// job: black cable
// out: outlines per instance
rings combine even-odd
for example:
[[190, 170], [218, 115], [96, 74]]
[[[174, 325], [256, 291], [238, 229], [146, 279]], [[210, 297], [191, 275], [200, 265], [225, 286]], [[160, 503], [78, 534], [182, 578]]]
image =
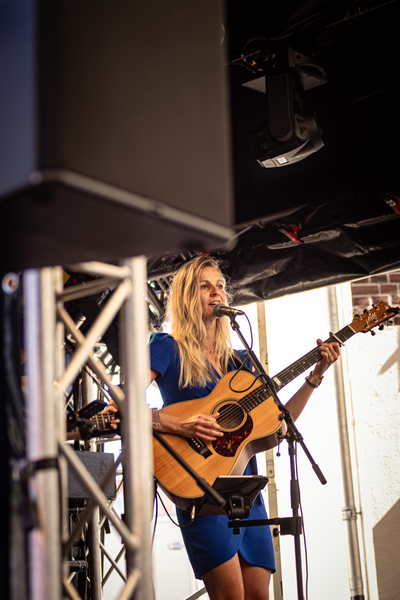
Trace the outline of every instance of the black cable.
[[[397, 0], [388, 0], [376, 6], [370, 6], [374, 0], [365, 0], [365, 2], [345, 2], [339, 4], [328, 11], [314, 13], [297, 21], [272, 37], [269, 33], [280, 24], [274, 23], [269, 30], [266, 36], [253, 36], [245, 42], [241, 54], [241, 60], [244, 60], [243, 64], [231, 61], [230, 64], [237, 64], [241, 66], [248, 67], [246, 60], [257, 53], [248, 54], [248, 45], [257, 41], [263, 41], [269, 44], [282, 41], [293, 37], [296, 33], [296, 29], [302, 28], [303, 31], [313, 28], [319, 32], [349, 20], [352, 18], [362, 16], [367, 13], [392, 3]], [[342, 17], [332, 22], [325, 22], [333, 18], [342, 13]], [[258, 54], [262, 56], [263, 51], [258, 49]], [[315, 28], [322, 24], [318, 29]]]
[[23, 399], [21, 385], [21, 378], [20, 363], [17, 362], [20, 356], [20, 351], [18, 345], [17, 309], [18, 303], [18, 292], [3, 294], [2, 328], [3, 332], [3, 345], [2, 352], [4, 363], [4, 377], [8, 392], [5, 396], [6, 400], [5, 405], [7, 424], [7, 433], [10, 447], [15, 458], [20, 458], [24, 456], [25, 452], [25, 444], [23, 422]]
[[[246, 368], [245, 363], [248, 356], [246, 350], [245, 356], [242, 360], [241, 364], [232, 378], [229, 382], [229, 388], [232, 392], [237, 393], [244, 393], [250, 390], [260, 378], [261, 380], [263, 376], [262, 374], [254, 375], [254, 379], [248, 388], [240, 390], [236, 390], [232, 387], [232, 383], [235, 378], [239, 372]], [[250, 333], [250, 349], [253, 350], [253, 341], [254, 341], [252, 328], [251, 323], [246, 313], [244, 313], [249, 325]]]
[[[156, 531], [158, 519], [158, 500], [159, 496], [157, 491], [156, 492], [154, 500], [155, 510], [154, 523], [152, 536], [151, 543], [151, 548], [153, 548]], [[155, 482], [155, 489], [157, 490], [157, 485]]]
[[158, 497], [165, 511], [165, 512], [172, 523], [177, 527], [181, 529], [184, 529], [188, 527], [193, 523], [194, 519], [194, 512], [192, 509], [190, 521], [187, 525], [182, 525], [182, 526], [178, 523], [174, 521], [167, 509], [165, 505], [159, 492], [157, 490], [156, 494]]
[[[305, 28], [309, 28], [317, 22], [320, 22], [341, 12], [359, 9], [367, 4], [372, 2], [374, 0], [367, 0], [361, 4], [359, 1], [355, 2], [344, 2], [339, 4], [328, 11], [314, 13], [297, 21], [285, 29], [279, 34], [272, 38], [266, 38], [270, 41], [279, 41], [286, 38], [290, 33], [293, 34], [293, 30], [305, 24]], [[342, 22], [348, 19], [344, 17], [336, 23]], [[273, 25], [268, 32], [270, 32], [275, 25]]]
[[[360, 17], [367, 13], [372, 12], [372, 11], [383, 7], [398, 0], [389, 0], [380, 4], [377, 6], [373, 6], [363, 10], [362, 7], [373, 2], [373, 0], [369, 0], [360, 5], [359, 1], [356, 6], [347, 9], [347, 14], [342, 18], [338, 20], [328, 24], [320, 30], [315, 30], [319, 32], [349, 20], [355, 17]], [[350, 9], [352, 12], [351, 14]]]

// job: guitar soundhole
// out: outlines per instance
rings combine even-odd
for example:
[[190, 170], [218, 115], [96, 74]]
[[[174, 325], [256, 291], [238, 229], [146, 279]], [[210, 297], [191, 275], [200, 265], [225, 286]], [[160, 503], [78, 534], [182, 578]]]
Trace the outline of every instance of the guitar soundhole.
[[236, 403], [228, 403], [218, 407], [218, 411], [220, 415], [218, 419], [218, 422], [221, 427], [226, 430], [233, 430], [239, 428], [246, 421], [247, 415], [240, 406]]

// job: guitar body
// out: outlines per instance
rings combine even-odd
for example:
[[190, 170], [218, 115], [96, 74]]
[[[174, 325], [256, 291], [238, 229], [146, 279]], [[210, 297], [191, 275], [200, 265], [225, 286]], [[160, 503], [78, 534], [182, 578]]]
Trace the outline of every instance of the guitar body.
[[[223, 438], [207, 443], [197, 439], [190, 439], [174, 434], [160, 434], [170, 445], [192, 468], [202, 478], [212, 485], [218, 476], [242, 475], [249, 459], [258, 452], [274, 447], [278, 442], [277, 434], [281, 426], [280, 412], [272, 397], [267, 398], [249, 412], [244, 411], [238, 401], [247, 395], [249, 386], [255, 381], [255, 376], [246, 371], [233, 371], [224, 376], [216, 386], [210, 395], [204, 398], [181, 402], [164, 407], [163, 412], [186, 419], [198, 414], [221, 414], [218, 420], [224, 434]], [[154, 439], [154, 453], [155, 475], [161, 487], [169, 498], [178, 506], [189, 511], [193, 505], [200, 506], [204, 498], [204, 493], [189, 474], [159, 442]], [[257, 380], [251, 389], [263, 388]], [[233, 389], [246, 391], [233, 393], [229, 387], [231, 380]]]

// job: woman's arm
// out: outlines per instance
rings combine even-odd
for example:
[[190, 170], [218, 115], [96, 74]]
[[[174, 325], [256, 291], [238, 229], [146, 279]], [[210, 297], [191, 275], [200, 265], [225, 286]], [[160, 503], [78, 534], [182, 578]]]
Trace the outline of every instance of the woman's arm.
[[[217, 421], [219, 413], [212, 415], [198, 414], [193, 416], [189, 419], [183, 419], [179, 417], [168, 414], [162, 410], [157, 411], [159, 415], [153, 415], [153, 427], [158, 431], [162, 433], [170, 433], [180, 435], [184, 437], [196, 437], [208, 441], [212, 441], [223, 435], [221, 428]], [[326, 370], [339, 358], [340, 351], [338, 342], [330, 343], [326, 343], [319, 339], [316, 341], [320, 347], [321, 358], [316, 364], [314, 369], [307, 378], [309, 383], [305, 382], [302, 386], [287, 403], [286, 406], [290, 412], [294, 421], [299, 417], [306, 405], [314, 390], [320, 383]], [[150, 370], [149, 377], [149, 385], [160, 376], [156, 370]], [[116, 405], [112, 399], [104, 412], [115, 412], [118, 410]], [[111, 427], [115, 429], [118, 425], [111, 423]]]
[[[153, 426], [159, 433], [171, 433], [180, 435], [184, 437], [197, 437], [207, 441], [213, 441], [218, 437], [223, 435], [219, 430], [221, 429], [217, 421], [219, 414], [209, 415], [200, 414], [192, 416], [190, 419], [183, 419], [179, 417], [167, 414], [162, 409], [158, 411], [158, 416], [153, 414], [152, 419]], [[117, 412], [118, 408], [115, 402], [112, 399], [104, 412]], [[159, 376], [158, 372], [154, 370], [150, 370], [149, 385]], [[111, 428], [116, 429], [116, 423], [110, 422]]]
[[324, 343], [320, 338], [316, 341], [320, 347], [320, 350], [322, 357], [316, 364], [314, 369], [307, 378], [309, 383], [305, 382], [302, 386], [287, 403], [286, 406], [292, 416], [294, 421], [299, 417], [312, 394], [314, 390], [313, 385], [318, 387], [326, 370], [339, 358], [340, 352], [339, 344], [337, 342], [331, 343]]
[[[219, 413], [212, 415], [198, 414], [193, 416], [189, 419], [183, 419], [179, 417], [168, 414], [161, 409], [158, 414], [153, 416], [153, 426], [158, 431], [162, 433], [170, 433], [180, 435], [184, 437], [196, 437], [208, 441], [212, 441], [223, 435], [221, 428], [217, 421]], [[337, 342], [331, 343], [326, 343], [319, 339], [316, 341], [320, 347], [321, 358], [316, 364], [314, 369], [307, 378], [309, 383], [305, 382], [302, 386], [287, 403], [286, 406], [290, 412], [294, 421], [299, 417], [305, 407], [315, 388], [311, 385], [318, 386], [320, 383], [326, 370], [339, 358], [340, 352], [339, 344]], [[150, 370], [149, 379], [149, 385], [160, 376], [156, 370]], [[106, 411], [111, 412], [118, 411], [115, 403], [111, 401]], [[111, 427], [116, 428], [116, 425], [111, 424]]]
[[[184, 437], [196, 437], [208, 441], [212, 441], [224, 434], [218, 430], [222, 429], [217, 422], [219, 412], [212, 415], [198, 414], [193, 416], [189, 419], [183, 419], [179, 417], [167, 414], [162, 409], [158, 411], [159, 423], [157, 419], [153, 420], [153, 427], [158, 431], [162, 433], [171, 433], [180, 435]], [[150, 383], [156, 379], [159, 375], [158, 371], [150, 370]]]

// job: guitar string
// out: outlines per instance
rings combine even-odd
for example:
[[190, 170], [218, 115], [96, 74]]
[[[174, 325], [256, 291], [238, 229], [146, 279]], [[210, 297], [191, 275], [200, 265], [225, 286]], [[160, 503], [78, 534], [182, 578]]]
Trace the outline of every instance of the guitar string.
[[[284, 382], [283, 385], [276, 385], [279, 389], [306, 370], [316, 362], [317, 362], [316, 358], [320, 353], [318, 348], [315, 348], [300, 359], [279, 373], [275, 376], [279, 381]], [[329, 343], [335, 342], [338, 337], [342, 343], [348, 340], [355, 333], [347, 326], [335, 334], [336, 338], [332, 336], [325, 340]], [[302, 367], [298, 368], [298, 367], [301, 363]], [[296, 375], [293, 376], [294, 372]]]
[[[275, 387], [275, 391], [279, 391], [288, 383], [318, 361], [319, 348], [315, 348], [291, 365], [273, 377]], [[234, 417], [238, 406], [248, 412], [258, 406], [271, 395], [272, 395], [266, 384], [262, 384], [256, 390], [239, 399], [236, 403], [231, 405], [217, 421], [220, 424], [227, 426], [227, 417], [230, 419]], [[326, 341], [331, 343], [338, 339], [343, 343], [353, 336], [355, 332], [348, 326], [346, 326], [336, 334], [329, 337]], [[104, 430], [106, 424], [109, 425], [111, 420], [111, 416], [105, 415], [96, 415], [92, 418], [99, 429], [99, 421]], [[255, 399], [255, 404], [251, 403]]]
[[[266, 384], [262, 384], [248, 394], [238, 400], [233, 404], [231, 404], [217, 420], [220, 425], [227, 427], [231, 420], [239, 413], [241, 408], [247, 413], [258, 406], [272, 395]], [[276, 375], [271, 379], [277, 378], [280, 383], [275, 383], [275, 387], [279, 390], [292, 380], [318, 361], [318, 357], [320, 353], [318, 348], [315, 348], [302, 357], [297, 361]], [[337, 337], [343, 342], [350, 338], [355, 333], [347, 326], [334, 336], [329, 337], [326, 341], [330, 343], [334, 342]], [[97, 426], [100, 423], [103, 428], [110, 423], [111, 417], [104, 415], [95, 415], [93, 418]]]
[[[318, 361], [320, 356], [319, 348], [315, 348], [297, 361], [276, 375], [273, 379], [278, 379], [279, 383], [274, 382], [276, 391], [281, 389], [291, 381]], [[236, 404], [232, 405], [231, 414], [237, 411], [237, 405], [240, 405], [247, 412], [260, 404], [269, 397], [268, 394], [272, 395], [267, 386], [263, 385], [253, 392], [239, 399]], [[325, 342], [332, 343], [338, 339], [343, 343], [352, 337], [355, 333], [350, 326], [346, 326], [336, 334], [332, 334]], [[260, 393], [260, 389], [264, 389], [267, 395], [261, 399], [257, 399], [255, 406], [250, 403], [254, 393]], [[229, 409], [224, 412], [224, 418], [230, 413]], [[217, 421], [220, 425], [222, 421], [221, 417]]]
[[[224, 412], [217, 420], [218, 424], [226, 427], [230, 424], [230, 420], [235, 418], [238, 414], [241, 422], [242, 421], [240, 407], [247, 413], [258, 406], [269, 397], [272, 395], [267, 386], [265, 385], [258, 386], [257, 389], [237, 400], [234, 404], [228, 405], [228, 408]], [[296, 370], [288, 368], [286, 372], [291, 375], [289, 381], [294, 378], [293, 374]], [[316, 361], [314, 357], [311, 362], [301, 370], [305, 370]], [[312, 352], [313, 357], [317, 355], [316, 348]], [[305, 364], [303, 360], [302, 365]], [[299, 360], [301, 361], [305, 358], [304, 358]], [[302, 371], [299, 371], [299, 375]]]
[[228, 404], [222, 415], [217, 420], [218, 424], [227, 428], [232, 423], [233, 427], [235, 424], [234, 420], [238, 417], [242, 422], [242, 414], [241, 407], [247, 413], [254, 408], [263, 402], [268, 396], [265, 389], [265, 385], [261, 385], [255, 390], [254, 390], [245, 396], [239, 399], [233, 404]]
[[[231, 408], [226, 410], [223, 416], [218, 418], [217, 421], [220, 425], [224, 425], [226, 416], [234, 417], [235, 413], [239, 413], [238, 408], [238, 404], [246, 413], [258, 406], [269, 397], [272, 395], [267, 386], [265, 384], [258, 387], [257, 389], [236, 401], [236, 403], [231, 405]], [[317, 361], [314, 357], [318, 355], [318, 349], [314, 349], [307, 356], [309, 362], [312, 354], [312, 361], [304, 367], [305, 362], [303, 357], [296, 362], [302, 361], [303, 369], [299, 371], [299, 374]], [[289, 367], [286, 371], [286, 373], [291, 375], [289, 381], [293, 378], [293, 374], [296, 370]], [[252, 402], [255, 398], [255, 403]], [[261, 389], [263, 392], [261, 395]]]
[[112, 417], [110, 414], [110, 416], [106, 415], [98, 414], [100, 415], [95, 415], [92, 419], [96, 425], [99, 430], [100, 428], [99, 426], [98, 428], [99, 422], [102, 427], [102, 428], [106, 428], [106, 425], [109, 425], [111, 421]]
[[[349, 339], [358, 331], [362, 331], [360, 325], [365, 321], [364, 327], [366, 327], [366, 318], [362, 317], [359, 322], [357, 326], [357, 331], [354, 331], [350, 326], [346, 326], [335, 335], [331, 334], [331, 337], [328, 338], [327, 342], [334, 342], [338, 339], [343, 343]], [[295, 371], [288, 367], [276, 376], [279, 380], [284, 379], [288, 376], [289, 378], [287, 382], [280, 386], [281, 387], [287, 383], [291, 380], [292, 375]], [[373, 326], [377, 326], [383, 320], [382, 315], [375, 314], [376, 324]], [[309, 359], [314, 352], [319, 349], [314, 349], [314, 350], [305, 355], [301, 360], [305, 359]], [[306, 370], [307, 366], [305, 369], [298, 372], [298, 375]], [[372, 317], [371, 311], [368, 311], [369, 316]], [[299, 360], [298, 362], [293, 364], [298, 364]], [[312, 362], [309, 366], [311, 366]]]
[[[238, 404], [246, 413], [258, 406], [270, 396], [272, 395], [267, 386], [263, 385], [241, 398], [234, 404], [224, 412], [223, 416], [219, 417], [216, 421], [222, 426], [227, 426], [228, 421], [227, 417], [234, 419], [236, 414], [241, 414], [238, 408]], [[321, 355], [318, 348], [315, 348], [302, 357], [297, 361], [285, 369], [276, 376], [280, 382], [279, 384], [275, 383], [275, 387], [280, 389], [311, 366], [316, 363]], [[347, 326], [334, 335], [335, 337], [331, 336], [326, 341], [330, 343], [334, 342], [337, 337], [343, 342], [350, 338], [355, 333]], [[253, 405], [252, 401], [254, 397], [259, 395], [261, 389], [265, 391], [261, 398], [256, 397], [256, 401]]]

